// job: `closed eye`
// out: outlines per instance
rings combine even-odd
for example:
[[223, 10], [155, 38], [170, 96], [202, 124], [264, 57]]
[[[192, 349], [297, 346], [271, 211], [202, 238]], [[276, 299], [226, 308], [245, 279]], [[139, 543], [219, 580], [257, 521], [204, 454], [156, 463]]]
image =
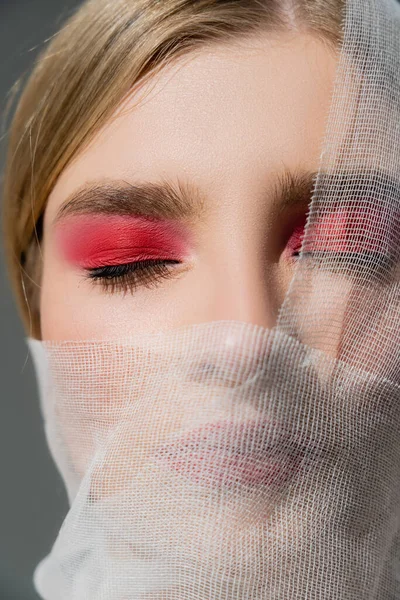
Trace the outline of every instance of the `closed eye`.
[[140, 287], [152, 288], [158, 286], [163, 280], [171, 278], [175, 275], [176, 270], [173, 265], [182, 264], [178, 260], [145, 260], [119, 265], [104, 266], [88, 269], [86, 269], [86, 278], [96, 285], [101, 285], [103, 290], [110, 293], [121, 292], [125, 293], [130, 292], [132, 293]]

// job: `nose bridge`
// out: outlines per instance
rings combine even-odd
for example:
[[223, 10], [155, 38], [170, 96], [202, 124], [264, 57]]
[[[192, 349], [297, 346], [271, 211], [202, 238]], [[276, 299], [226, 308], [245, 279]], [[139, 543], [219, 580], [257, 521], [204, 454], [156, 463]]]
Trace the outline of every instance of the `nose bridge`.
[[243, 321], [269, 328], [275, 325], [277, 315], [276, 302], [276, 294], [272, 262], [267, 250], [268, 244], [265, 243], [266, 227], [261, 227], [255, 221], [248, 223], [241, 221], [230, 227], [226, 224], [224, 232], [220, 231], [217, 245], [213, 253], [213, 259], [209, 264], [209, 270], [212, 288], [212, 302], [209, 308], [212, 313], [209, 317], [213, 320], [227, 319]]
[[273, 283], [268, 280], [268, 276], [255, 265], [244, 265], [241, 270], [237, 264], [234, 268], [225, 268], [220, 273], [216, 272], [215, 287], [214, 319], [230, 319], [243, 321], [269, 328], [274, 326], [276, 318], [270, 287]]

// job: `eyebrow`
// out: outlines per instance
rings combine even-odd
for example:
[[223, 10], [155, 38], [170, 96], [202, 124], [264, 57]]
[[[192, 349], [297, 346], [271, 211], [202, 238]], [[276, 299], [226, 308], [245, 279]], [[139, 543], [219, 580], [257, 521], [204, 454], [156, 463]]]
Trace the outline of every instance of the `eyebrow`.
[[155, 219], [164, 219], [179, 220], [183, 219], [192, 220], [204, 217], [207, 211], [207, 202], [197, 186], [177, 179], [176, 182], [165, 179], [160, 182], [152, 182], [134, 183], [117, 180], [109, 180], [90, 183], [85, 185], [70, 195], [60, 208], [54, 220], [54, 224], [68, 215], [93, 214], [151, 217]]
[[[192, 221], [204, 219], [211, 206], [207, 199], [196, 185], [178, 179], [174, 182], [164, 178], [161, 182], [141, 182], [133, 183], [121, 180], [107, 180], [88, 183], [71, 194], [61, 206], [53, 222], [54, 225], [67, 216], [82, 214], [94, 214], [147, 217], [157, 219], [185, 220]], [[272, 191], [265, 192], [271, 199], [273, 209], [279, 214], [297, 206], [304, 206], [310, 204], [318, 172], [316, 171], [291, 171], [287, 169], [275, 177]], [[337, 198], [345, 191], [349, 190], [358, 197], [362, 193], [371, 192], [375, 184], [381, 195], [383, 188], [393, 199], [393, 190], [400, 198], [400, 183], [381, 171], [364, 169], [356, 171], [339, 171], [320, 174], [320, 189], [331, 184]]]

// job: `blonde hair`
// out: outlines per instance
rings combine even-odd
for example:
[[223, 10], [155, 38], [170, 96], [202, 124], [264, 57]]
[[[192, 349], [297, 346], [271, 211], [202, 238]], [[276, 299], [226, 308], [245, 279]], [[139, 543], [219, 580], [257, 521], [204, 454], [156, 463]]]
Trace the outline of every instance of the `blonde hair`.
[[231, 41], [266, 30], [281, 31], [290, 30], [310, 32], [335, 49], [341, 43], [344, 0], [87, 0], [72, 16], [54, 37], [39, 57], [19, 99], [9, 131], [8, 151], [3, 185], [4, 237], [9, 274], [26, 331], [40, 340], [40, 292], [41, 269], [40, 241], [46, 201], [60, 174], [70, 162], [90, 141], [127, 95], [134, 84], [152, 75], [172, 60], [206, 44]]

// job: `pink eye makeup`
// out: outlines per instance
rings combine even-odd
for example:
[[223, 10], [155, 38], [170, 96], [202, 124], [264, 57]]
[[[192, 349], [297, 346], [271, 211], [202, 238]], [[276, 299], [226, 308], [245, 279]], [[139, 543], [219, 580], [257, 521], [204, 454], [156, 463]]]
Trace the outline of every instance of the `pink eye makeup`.
[[168, 221], [161, 222], [142, 217], [131, 217], [115, 215], [79, 215], [68, 218], [59, 223], [56, 229], [56, 241], [64, 259], [73, 265], [86, 269], [93, 269], [105, 266], [112, 266], [145, 260], [154, 260], [167, 259], [182, 260], [188, 252], [189, 242], [187, 229], [180, 223]]
[[290, 256], [294, 257], [299, 255], [302, 245], [304, 237], [305, 232], [306, 218], [306, 214], [302, 214], [294, 223], [291, 228], [291, 234], [287, 243], [287, 251]]
[[183, 262], [189, 253], [190, 243], [188, 230], [181, 224], [174, 221], [162, 221], [141, 217], [110, 215], [78, 215], [61, 222], [56, 228], [56, 241], [63, 258], [73, 265], [84, 270], [86, 279], [95, 285], [100, 285], [105, 292], [132, 292], [139, 287], [155, 287], [165, 279], [172, 278], [177, 272], [176, 266]]
[[[84, 278], [108, 291], [133, 291], [140, 287], [153, 287], [183, 271], [177, 266], [187, 263], [192, 246], [191, 230], [180, 221], [144, 216], [82, 213], [68, 216], [57, 223], [55, 229], [56, 247], [65, 261], [83, 272]], [[386, 277], [399, 262], [399, 245], [400, 215], [389, 205], [377, 206], [366, 200], [346, 205], [334, 204], [323, 207], [309, 226], [307, 238], [305, 240], [306, 211], [291, 217], [283, 227], [286, 244], [284, 255], [287, 261], [310, 260], [327, 270], [351, 276], [362, 271], [366, 281], [377, 275]]]
[[326, 267], [338, 271], [347, 271], [348, 275], [352, 269], [387, 272], [399, 262], [399, 242], [398, 237], [400, 217], [385, 207], [373, 206], [369, 203], [360, 202], [347, 207], [333, 207], [329, 210], [321, 211], [321, 216], [311, 223], [308, 230], [307, 238], [303, 239], [305, 235], [306, 215], [301, 216], [295, 224], [287, 244], [287, 252], [291, 258], [298, 257], [302, 248], [302, 255], [304, 259], [311, 257], [315, 260], [324, 261]]

